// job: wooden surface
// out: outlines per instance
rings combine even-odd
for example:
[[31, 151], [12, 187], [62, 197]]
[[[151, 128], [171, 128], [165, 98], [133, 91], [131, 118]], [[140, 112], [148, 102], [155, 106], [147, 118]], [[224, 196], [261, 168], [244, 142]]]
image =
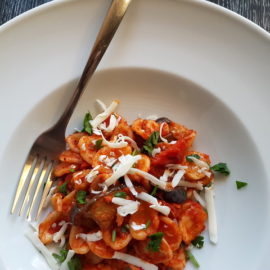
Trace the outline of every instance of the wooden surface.
[[[265, 29], [270, 32], [270, 0], [210, 0], [210, 1], [225, 7], [232, 10], [237, 13], [249, 19], [259, 25]], [[0, 0], [0, 25], [11, 19], [16, 16], [32, 8], [52, 0]]]

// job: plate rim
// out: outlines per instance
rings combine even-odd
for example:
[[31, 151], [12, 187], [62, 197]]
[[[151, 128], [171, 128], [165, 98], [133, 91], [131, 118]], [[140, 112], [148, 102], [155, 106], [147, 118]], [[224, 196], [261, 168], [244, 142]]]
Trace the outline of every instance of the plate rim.
[[[212, 2], [205, 0], [174, 0], [172, 1], [185, 2], [189, 4], [193, 4], [208, 8], [215, 12], [220, 12], [220, 13], [237, 21], [251, 30], [259, 34], [263, 37], [270, 42], [270, 33], [266, 30], [254, 22], [235, 12], [229, 9]], [[42, 4], [24, 12], [15, 17], [1, 25], [0, 26], [0, 35], [22, 21], [27, 19], [31, 19], [32, 16], [37, 16], [39, 13], [47, 11], [52, 8], [53, 8], [73, 2], [77, 0], [53, 0]]]

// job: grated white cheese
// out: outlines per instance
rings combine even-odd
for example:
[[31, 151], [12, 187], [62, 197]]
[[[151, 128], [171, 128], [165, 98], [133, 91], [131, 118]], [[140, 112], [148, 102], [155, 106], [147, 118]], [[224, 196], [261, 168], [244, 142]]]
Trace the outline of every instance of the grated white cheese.
[[213, 186], [212, 186], [208, 188], [206, 186], [205, 190], [205, 194], [206, 206], [208, 214], [208, 228], [210, 241], [214, 244], [217, 244], [218, 240], [217, 231], [217, 225], [215, 208], [214, 199], [214, 195]]
[[87, 182], [90, 183], [94, 180], [94, 179], [99, 173], [98, 169], [100, 168], [100, 165], [98, 165], [92, 169], [86, 176], [86, 178], [85, 176]]
[[178, 186], [193, 188], [200, 190], [203, 190], [203, 185], [200, 183], [194, 183], [182, 180], [178, 183]]
[[84, 173], [81, 171], [79, 172], [75, 173], [74, 172], [73, 177], [76, 177]]
[[107, 156], [105, 155], [100, 155], [98, 160], [101, 162], [103, 162], [104, 158], [105, 160]]
[[92, 126], [94, 129], [96, 128], [105, 120], [114, 112], [117, 107], [120, 101], [114, 100], [110, 105], [109, 107], [105, 109], [102, 113], [98, 114], [94, 119], [89, 121]]
[[169, 171], [171, 170], [166, 169], [163, 174], [159, 179], [160, 181], [167, 182], [169, 177], [173, 175], [173, 172]]
[[82, 183], [82, 179], [79, 179], [74, 181], [75, 183], [76, 184], [81, 185]]
[[48, 249], [40, 240], [37, 232], [28, 231], [25, 235], [31, 242], [34, 246], [44, 257], [51, 269], [55, 270], [59, 270], [59, 266], [53, 257], [51, 252]]
[[160, 205], [157, 199], [154, 197], [144, 192], [142, 192], [137, 195], [137, 198], [147, 202], [151, 204], [150, 207], [163, 214], [167, 216], [170, 212], [170, 208], [167, 206]]
[[80, 238], [88, 242], [94, 242], [98, 241], [102, 239], [102, 233], [101, 231], [97, 231], [99, 232], [84, 234], [85, 233], [80, 233], [76, 235], [76, 239]]
[[137, 144], [136, 141], [135, 141], [131, 138], [127, 136], [125, 136], [121, 134], [119, 134], [118, 137], [119, 139], [124, 141], [128, 141], [130, 142], [132, 147], [136, 150], [139, 150], [140, 149]]
[[146, 229], [146, 224], [137, 224], [134, 222], [132, 222], [131, 225], [132, 229], [136, 231], [139, 230]]
[[135, 214], [133, 213], [137, 212], [139, 204], [141, 204], [137, 201], [129, 200], [121, 198], [114, 197], [112, 200], [113, 203], [121, 206], [117, 208], [117, 212], [120, 216], [124, 216], [124, 217], [128, 215], [129, 214]]
[[179, 170], [178, 170], [176, 174], [174, 176], [172, 180], [172, 184], [171, 182], [173, 188], [177, 186], [181, 180], [185, 173], [185, 170], [181, 170], [183, 169]]
[[103, 143], [110, 147], [111, 148], [122, 148], [127, 146], [129, 144], [120, 138], [118, 136], [114, 142], [111, 142], [107, 141], [103, 134], [101, 132], [102, 140], [103, 138]]
[[209, 170], [205, 167], [198, 170], [199, 173], [203, 173], [205, 175], [209, 178], [211, 177], [211, 173], [212, 172], [208, 171]]
[[129, 175], [125, 175], [124, 178], [126, 186], [128, 187], [131, 193], [135, 196], [137, 196], [138, 193], [137, 192], [134, 187], [132, 182], [128, 176]]
[[176, 141], [173, 141], [169, 142], [169, 144], [176, 144], [178, 142]]
[[[100, 136], [102, 135], [101, 129], [100, 131], [98, 128], [92, 128], [93, 134]], [[92, 140], [92, 143], [94, 146], [97, 140]]]
[[187, 157], [192, 160], [198, 167], [203, 168], [209, 169], [210, 168], [208, 164], [206, 162], [196, 158], [196, 157], [191, 156]]
[[109, 186], [113, 184], [121, 177], [128, 173], [128, 172], [132, 167], [141, 157], [140, 155], [133, 156], [131, 155], [127, 155], [125, 156], [121, 156], [119, 159], [120, 163], [116, 170], [105, 182], [106, 185]]
[[101, 110], [105, 111], [107, 109], [106, 105], [101, 101], [102, 100], [96, 99], [96, 103], [100, 106]]
[[115, 129], [119, 122], [117, 118], [116, 119], [115, 115], [112, 114], [110, 117], [110, 119], [108, 127], [106, 127], [106, 123], [102, 122], [104, 123], [102, 123], [98, 126], [100, 130], [103, 130], [107, 132], [111, 132]]
[[67, 254], [66, 258], [61, 265], [59, 270], [68, 270], [70, 269], [68, 265], [68, 263], [75, 254], [76, 253], [72, 250], [69, 250]]
[[84, 142], [81, 146], [82, 150], [85, 151], [86, 151], [86, 146]]
[[127, 254], [121, 252], [115, 251], [113, 257], [111, 258], [121, 260], [125, 262], [129, 263], [138, 267], [140, 267], [145, 270], [158, 270], [158, 267], [153, 264], [147, 262], [137, 257]]
[[53, 234], [53, 240], [55, 243], [59, 242], [59, 239], [60, 241], [63, 236], [64, 238], [64, 235], [68, 227], [69, 223], [68, 223], [64, 221], [62, 222], [61, 223], [60, 221], [59, 226], [62, 226], [59, 231]]
[[166, 167], [173, 170], [184, 170], [188, 168], [189, 167], [178, 164], [167, 164]]
[[162, 122], [160, 126], [160, 130], [159, 133], [161, 141], [166, 142], [164, 143], [168, 143], [168, 140], [163, 137], [162, 136], [162, 130], [165, 123], [166, 122]]
[[193, 195], [196, 201], [200, 203], [203, 207], [206, 207], [206, 204], [204, 200], [197, 192], [198, 191], [193, 190]]
[[166, 189], [166, 182], [160, 181], [159, 179], [152, 175], [148, 173], [138, 169], [134, 168], [130, 168], [128, 172], [129, 174], [133, 174], [137, 173], [144, 177], [146, 179], [150, 181], [153, 185], [157, 185], [160, 188], [164, 190]]
[[154, 148], [152, 152], [152, 157], [153, 157], [161, 152], [161, 148], [159, 146], [158, 148]]

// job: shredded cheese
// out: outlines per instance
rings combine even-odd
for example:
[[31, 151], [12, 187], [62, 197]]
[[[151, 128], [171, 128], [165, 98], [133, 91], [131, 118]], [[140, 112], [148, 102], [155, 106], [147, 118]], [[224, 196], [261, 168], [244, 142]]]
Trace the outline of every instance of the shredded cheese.
[[120, 101], [114, 100], [110, 105], [109, 107], [105, 109], [102, 113], [98, 114], [94, 119], [89, 121], [92, 126], [94, 129], [96, 128], [105, 120], [114, 112], [117, 107]]
[[128, 176], [129, 175], [125, 175], [124, 178], [125, 183], [126, 185], [129, 189], [131, 193], [135, 196], [137, 196], [137, 194], [138, 194], [133, 185], [132, 182]]
[[161, 180], [159, 181], [167, 182], [169, 177], [173, 175], [173, 172], [169, 171], [171, 170], [166, 169], [163, 174], [159, 179]]
[[106, 106], [101, 100], [97, 99], [96, 98], [96, 102], [100, 107], [104, 112], [107, 108]]
[[211, 177], [211, 172], [205, 167], [198, 170], [199, 173], [203, 173], [205, 175], [209, 178]]
[[183, 169], [179, 170], [178, 170], [176, 174], [174, 176], [172, 180], [172, 184], [171, 182], [173, 188], [177, 186], [181, 180], [185, 173], [185, 170], [181, 170]]
[[206, 206], [208, 214], [208, 228], [210, 241], [214, 244], [217, 244], [218, 240], [217, 231], [217, 225], [215, 208], [214, 199], [214, 195], [213, 186], [212, 186], [208, 188], [206, 186], [205, 190], [205, 194]]
[[205, 168], [209, 169], [209, 166], [206, 162], [196, 158], [196, 157], [191, 156], [187, 157], [192, 160], [197, 166], [201, 168]]
[[160, 188], [164, 190], [166, 189], [166, 182], [160, 181], [159, 179], [152, 175], [148, 173], [138, 169], [134, 168], [130, 168], [128, 172], [129, 174], [133, 174], [137, 173], [144, 177], [146, 179], [150, 181], [153, 185], [157, 185]]
[[120, 163], [119, 165], [112, 175], [105, 181], [105, 185], [109, 186], [113, 184], [121, 177], [128, 173], [132, 166], [142, 157], [139, 155], [134, 156], [128, 155], [124, 156], [119, 158]]
[[168, 143], [168, 140], [163, 137], [162, 136], [162, 130], [165, 123], [166, 122], [162, 122], [160, 126], [160, 132], [159, 133], [161, 141], [166, 142], [164, 143]]
[[84, 234], [85, 233], [80, 233], [76, 235], [76, 239], [80, 238], [88, 242], [94, 242], [98, 241], [102, 239], [102, 233], [101, 231], [97, 231], [99, 232]]
[[153, 157], [161, 152], [161, 148], [159, 146], [158, 148], [154, 148], [152, 152], [152, 157]]
[[121, 134], [118, 135], [118, 136], [120, 140], [127, 141], [129, 141], [130, 142], [132, 147], [136, 150], [139, 150], [140, 149], [135, 141], [131, 138], [127, 136], [125, 136]]
[[197, 191], [193, 190], [193, 195], [196, 201], [197, 201], [204, 207], [206, 207], [206, 204], [203, 198], [199, 195]]
[[64, 235], [68, 227], [68, 224], [70, 224], [64, 221], [61, 223], [60, 221], [59, 225], [62, 226], [59, 231], [53, 234], [53, 240], [56, 244], [59, 240], [62, 240], [63, 243], [63, 240], [61, 239]]
[[200, 190], [203, 190], [203, 185], [200, 183], [194, 183], [182, 180], [178, 183], [178, 186], [193, 188]]
[[170, 212], [170, 208], [167, 206], [160, 205], [158, 201], [155, 197], [148, 194], [144, 192], [142, 192], [137, 195], [137, 198], [147, 202], [151, 204], [150, 207], [163, 214], [167, 216]]
[[102, 133], [101, 134], [103, 141], [103, 143], [110, 147], [111, 148], [122, 148], [127, 146], [129, 144], [123, 140], [122, 139], [118, 137], [114, 142], [110, 142], [107, 140], [106, 139]]
[[87, 174], [85, 178], [87, 179], [85, 180], [89, 183], [93, 183], [92, 182], [94, 179], [99, 173], [98, 169], [100, 168], [100, 165], [98, 165], [92, 169], [89, 173], [90, 174]]
[[166, 167], [173, 170], [184, 170], [188, 168], [189, 167], [178, 164], [167, 164]]
[[127, 200], [126, 199], [114, 197], [112, 200], [112, 202], [118, 205], [120, 205], [121, 206], [117, 208], [117, 212], [119, 215], [124, 217], [128, 215], [129, 214], [135, 214], [133, 213], [137, 212], [139, 204], [141, 204], [137, 201]]
[[75, 251], [71, 250], [69, 250], [67, 254], [66, 258], [61, 265], [59, 270], [68, 270], [70, 269], [68, 265], [68, 263], [75, 254]]
[[136, 231], [139, 230], [146, 229], [146, 224], [137, 224], [134, 222], [132, 222], [131, 225], [132, 229]]
[[151, 264], [137, 257], [124, 253], [116, 251], [115, 250], [113, 257], [111, 258], [121, 260], [125, 262], [129, 263], [138, 267], [140, 267], [145, 270], [158, 270], [158, 267], [153, 264]]
[[119, 122], [116, 117], [116, 116], [112, 114], [110, 117], [110, 119], [108, 127], [106, 127], [106, 124], [104, 122], [102, 123], [98, 126], [100, 130], [103, 130], [107, 132], [111, 132], [115, 129]]

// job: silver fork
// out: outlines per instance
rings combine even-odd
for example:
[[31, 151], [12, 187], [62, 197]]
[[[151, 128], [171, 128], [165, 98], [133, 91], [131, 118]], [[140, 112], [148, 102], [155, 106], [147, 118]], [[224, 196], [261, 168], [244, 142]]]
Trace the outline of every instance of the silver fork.
[[[16, 209], [18, 208], [19, 216], [23, 214], [25, 209], [28, 221], [32, 219], [31, 214], [35, 205], [39, 202], [39, 206], [34, 219], [38, 218], [42, 209], [47, 196], [53, 182], [51, 178], [52, 170], [57, 161], [58, 156], [65, 148], [65, 133], [66, 127], [78, 101], [84, 90], [86, 85], [96, 69], [111, 41], [129, 5], [132, 0], [113, 0], [99, 32], [77, 87], [71, 99], [64, 112], [57, 123], [51, 128], [40, 135], [36, 140], [31, 148], [24, 165], [19, 181], [11, 209], [11, 214], [14, 214]], [[44, 188], [41, 192], [41, 188], [44, 182]], [[19, 207], [19, 202], [22, 202], [20, 208]], [[41, 200], [39, 195], [42, 192]]]

